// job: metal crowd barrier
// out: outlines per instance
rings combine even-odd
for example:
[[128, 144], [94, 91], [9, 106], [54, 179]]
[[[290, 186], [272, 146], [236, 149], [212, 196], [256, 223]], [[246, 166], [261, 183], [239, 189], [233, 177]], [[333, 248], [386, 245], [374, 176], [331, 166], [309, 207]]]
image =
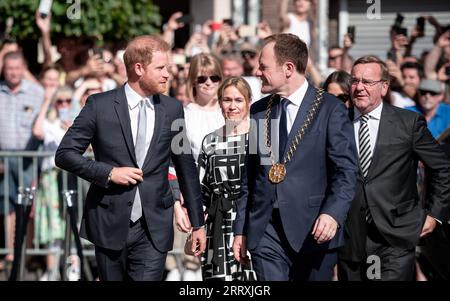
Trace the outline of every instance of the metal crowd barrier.
[[[69, 173], [62, 170], [60, 179], [62, 179], [60, 194], [60, 206], [62, 206], [62, 217], [65, 222], [65, 238], [60, 247], [55, 250], [55, 248], [44, 247], [34, 235], [36, 233], [27, 233], [25, 237], [33, 237], [32, 241], [30, 246], [30, 240], [23, 242], [22, 261], [22, 266], [18, 280], [23, 280], [23, 267], [26, 256], [55, 254], [57, 258], [65, 258], [67, 261], [71, 255], [77, 255], [77, 251], [73, 245], [74, 237], [71, 232], [70, 223], [70, 216], [76, 216], [76, 224], [78, 229], [81, 222], [84, 199], [90, 184], [86, 181], [76, 176], [76, 189], [70, 189], [69, 184]], [[3, 234], [0, 234], [2, 238], [0, 242], [0, 255], [13, 254], [13, 245], [8, 248], [9, 235], [6, 215], [12, 210], [9, 198], [11, 194], [9, 186], [11, 180], [8, 176], [10, 169], [14, 167], [12, 161], [17, 161], [18, 187], [21, 191], [25, 189], [32, 189], [34, 186], [38, 192], [39, 188], [40, 165], [43, 158], [49, 158], [54, 159], [54, 153], [46, 151], [0, 151], [0, 177], [3, 176], [3, 191], [4, 191], [2, 208], [3, 216], [0, 216], [0, 220], [3, 224]], [[83, 257], [95, 257], [94, 249], [91, 243], [83, 239], [81, 241]], [[31, 160], [31, 167], [27, 167], [27, 171], [31, 170], [31, 183], [30, 187], [26, 187], [24, 178], [25, 174], [24, 167], [25, 162]], [[175, 255], [178, 267], [182, 268], [182, 264], [180, 258], [185, 251], [181, 249], [175, 249], [168, 253]], [[85, 280], [92, 280], [92, 273], [86, 268], [87, 264], [84, 264]], [[68, 280], [63, 270], [62, 280]], [[75, 240], [77, 246], [80, 243]], [[93, 157], [93, 154], [86, 155]], [[29, 223], [34, 223], [31, 219]], [[66, 266], [69, 262], [64, 262]], [[17, 205], [17, 198], [15, 202]]]

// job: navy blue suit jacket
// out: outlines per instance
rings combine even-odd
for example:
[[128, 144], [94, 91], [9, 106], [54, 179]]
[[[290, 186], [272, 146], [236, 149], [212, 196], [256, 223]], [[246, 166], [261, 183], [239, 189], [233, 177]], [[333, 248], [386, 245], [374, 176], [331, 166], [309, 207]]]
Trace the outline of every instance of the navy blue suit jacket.
[[[108, 174], [113, 167], [139, 167], [136, 160], [127, 101], [123, 87], [114, 90], [90, 96], [86, 104], [64, 137], [57, 151], [55, 161], [57, 166], [70, 172], [92, 183], [86, 197], [80, 235], [96, 245], [104, 248], [119, 250], [125, 247], [133, 201], [138, 185], [144, 214], [155, 247], [162, 252], [170, 250], [173, 245], [173, 199], [168, 180], [169, 159], [173, 160], [192, 226], [197, 227], [204, 225], [200, 187], [197, 170], [191, 153], [180, 154], [172, 152], [172, 137], [177, 136], [178, 141], [183, 141], [186, 149], [189, 149], [189, 144], [182, 127], [171, 130], [172, 122], [177, 120], [184, 125], [184, 115], [182, 105], [175, 99], [159, 94], [153, 96], [155, 112], [155, 123], [153, 136], [142, 168], [144, 181], [136, 185], [126, 186], [107, 183]], [[83, 156], [90, 143], [92, 146], [96, 161]]]
[[[251, 124], [249, 154], [247, 158], [246, 173], [243, 177], [242, 193], [237, 203], [237, 217], [234, 224], [234, 233], [247, 235], [247, 248], [251, 250], [256, 248], [272, 215], [273, 203], [277, 198], [284, 231], [291, 246], [295, 251], [304, 250], [311, 251], [338, 247], [343, 244], [342, 227], [355, 192], [355, 186], [358, 169], [357, 154], [353, 130], [346, 108], [342, 102], [329, 94], [323, 93], [324, 99], [319, 111], [307, 132], [299, 144], [293, 158], [286, 166], [286, 178], [280, 184], [272, 184], [267, 177], [271, 166], [267, 163], [267, 150], [264, 143], [264, 122], [269, 96], [251, 105], [251, 119], [257, 121]], [[327, 243], [318, 246], [311, 234], [315, 220], [322, 213], [330, 214], [340, 226], [334, 239]], [[287, 152], [307, 113], [316, 97], [315, 87], [309, 85], [289, 135], [286, 147]], [[276, 119], [279, 100], [278, 95], [272, 109], [272, 119]]]

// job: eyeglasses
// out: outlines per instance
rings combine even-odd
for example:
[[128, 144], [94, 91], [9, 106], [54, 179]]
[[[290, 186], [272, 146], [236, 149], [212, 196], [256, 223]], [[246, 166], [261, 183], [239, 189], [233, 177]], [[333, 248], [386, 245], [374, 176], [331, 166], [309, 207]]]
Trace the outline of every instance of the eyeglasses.
[[338, 58], [342, 57], [342, 55], [338, 55], [334, 56], [329, 56], [328, 59], [330, 60], [334, 60]]
[[224, 49], [220, 51], [221, 55], [225, 56], [230, 55], [235, 55], [237, 52], [237, 50], [231, 49], [232, 50]]
[[440, 94], [440, 93], [432, 91], [426, 90], [419, 90], [420, 95], [425, 96], [426, 94], [430, 94], [431, 96], [435, 96]]
[[217, 82], [221, 81], [221, 77], [217, 75], [213, 75], [211, 76], [198, 76], [197, 78], [197, 82], [198, 84], [202, 84], [206, 82], [208, 79], [209, 78], [213, 83], [217, 83]]
[[62, 105], [65, 101], [65, 103], [70, 104], [72, 100], [69, 98], [65, 99], [57, 99], [56, 102], [57, 105]]
[[338, 94], [340, 95], [336, 95], [336, 97], [344, 102], [344, 103], [350, 100], [350, 96], [347, 94]]
[[361, 82], [365, 87], [373, 86], [378, 83], [383, 82], [385, 82], [385, 80], [381, 79], [382, 80], [373, 81], [375, 80], [361, 79], [362, 80], [355, 78], [351, 78], [350, 82], [351, 84], [356, 86], [357, 85]]
[[242, 58], [249, 58], [253, 59], [256, 55], [256, 53], [251, 51], [241, 51], [241, 54]]

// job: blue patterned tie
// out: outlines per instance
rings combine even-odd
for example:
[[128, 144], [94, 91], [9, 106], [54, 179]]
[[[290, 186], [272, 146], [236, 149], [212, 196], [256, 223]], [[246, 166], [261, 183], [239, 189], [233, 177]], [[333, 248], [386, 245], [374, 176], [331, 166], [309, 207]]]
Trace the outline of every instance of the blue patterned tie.
[[281, 105], [281, 112], [279, 126], [279, 161], [282, 162], [283, 157], [285, 150], [288, 138], [287, 121], [287, 107], [290, 101], [287, 99], [282, 99], [280, 103]]

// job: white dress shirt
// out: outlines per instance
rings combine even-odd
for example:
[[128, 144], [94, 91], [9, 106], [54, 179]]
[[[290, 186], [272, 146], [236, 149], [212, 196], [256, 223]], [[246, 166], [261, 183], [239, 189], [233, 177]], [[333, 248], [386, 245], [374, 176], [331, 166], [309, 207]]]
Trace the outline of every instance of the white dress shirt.
[[304, 83], [292, 94], [288, 97], [286, 98], [289, 99], [289, 103], [286, 108], [287, 110], [287, 117], [286, 115], [287, 123], [287, 132], [289, 136], [289, 134], [295, 121], [298, 111], [305, 95], [309, 85], [307, 80], [305, 79]]
[[[368, 124], [370, 140], [370, 147], [372, 159], [374, 154], [375, 146], [377, 140], [380, 121], [383, 104], [382, 101], [379, 106], [372, 111], [366, 115], [369, 115]], [[358, 153], [359, 155], [359, 135], [360, 121], [361, 113], [355, 106], [354, 111], [354, 118], [353, 122], [355, 139]]]
[[[127, 100], [130, 117], [133, 142], [135, 146], [136, 141], [138, 126], [139, 102], [144, 98], [135, 91], [126, 82], [125, 87], [125, 93]], [[147, 99], [145, 108], [146, 108], [147, 125], [145, 146], [146, 154], [150, 145], [154, 130], [155, 118], [155, 112], [153, 100], [152, 96], [148, 96], [144, 99]]]

